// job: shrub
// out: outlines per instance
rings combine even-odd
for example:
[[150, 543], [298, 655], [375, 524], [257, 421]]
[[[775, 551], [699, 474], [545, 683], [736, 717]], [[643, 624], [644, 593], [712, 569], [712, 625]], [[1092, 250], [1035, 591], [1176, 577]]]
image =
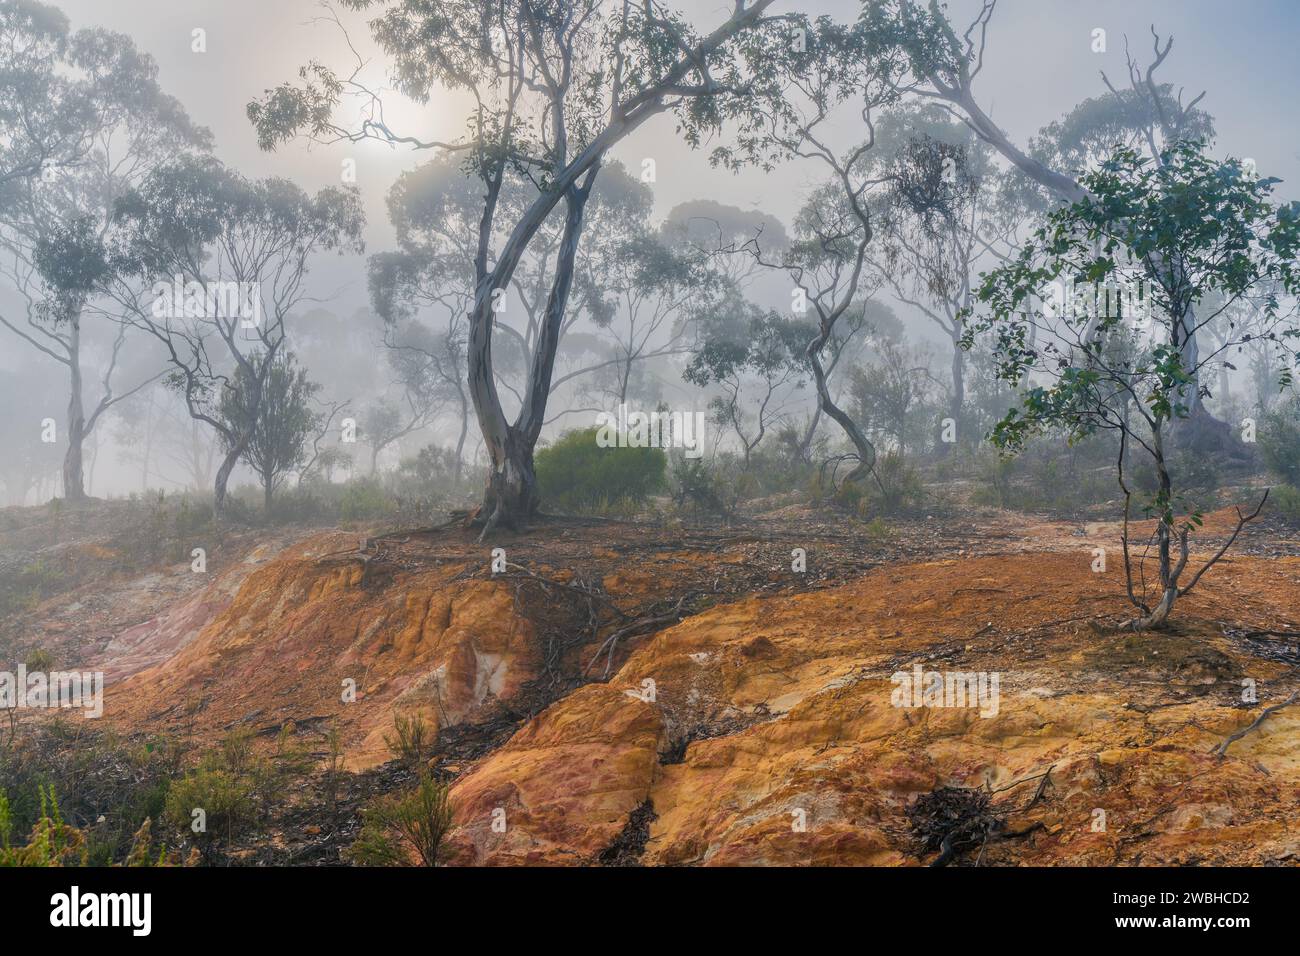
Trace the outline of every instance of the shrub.
[[346, 483], [338, 505], [338, 515], [340, 520], [365, 520], [383, 517], [394, 511], [395, 503], [378, 482], [372, 479], [357, 479]]
[[7, 798], [0, 791], [0, 867], [41, 867], [86, 865], [85, 839], [83, 833], [63, 821], [53, 786], [40, 790], [40, 815], [32, 828], [29, 842], [24, 846], [11, 846], [13, 828], [11, 813]]
[[566, 509], [586, 509], [596, 506], [608, 507], [614, 502], [644, 503], [650, 494], [663, 486], [667, 462], [667, 455], [659, 448], [635, 448], [601, 447], [596, 443], [597, 428], [569, 431], [549, 447], [539, 451], [534, 460], [540, 495], [544, 503]]
[[679, 511], [691, 510], [696, 516], [703, 514], [728, 518], [733, 515], [741, 500], [755, 492], [755, 479], [745, 473], [743, 463], [735, 454], [721, 453], [708, 463], [701, 459], [688, 459], [680, 455], [674, 455], [670, 495]]
[[1257, 431], [1257, 440], [1262, 458], [1266, 467], [1293, 488], [1300, 488], [1300, 396], [1292, 396], [1275, 410], [1264, 416]]
[[[245, 831], [256, 819], [257, 807], [252, 782], [225, 769], [202, 766], [171, 785], [166, 804], [165, 818], [170, 826], [180, 832], [193, 834], [205, 857], [210, 858], [217, 840], [229, 842]], [[201, 819], [203, 828], [195, 833], [194, 824]], [[202, 810], [202, 817], [195, 816], [195, 810]]]
[[436, 866], [443, 854], [445, 838], [452, 828], [453, 813], [448, 798], [448, 788], [425, 773], [416, 788], [407, 795], [383, 797], [364, 812], [365, 825], [348, 855], [362, 865], [393, 866], [406, 864], [411, 850], [423, 866]]
[[44, 812], [41, 805], [42, 792], [57, 792], [60, 816], [83, 834], [87, 865], [109, 865], [122, 862], [132, 846], [133, 837], [146, 819], [160, 820], [165, 804], [170, 778], [176, 773], [181, 753], [174, 744], [163, 739], [127, 741], [109, 731], [87, 730], [79, 721], [61, 729], [53, 720], [27, 727], [18, 740], [0, 742], [0, 785], [3, 789], [13, 840], [29, 841]]
[[392, 755], [405, 764], [412, 773], [419, 773], [425, 753], [430, 745], [428, 726], [421, 715], [417, 713], [412, 718], [397, 712], [394, 716], [394, 733], [392, 737], [385, 735], [384, 740]]
[[1281, 485], [1272, 489], [1270, 503], [1278, 515], [1284, 520], [1291, 524], [1300, 526], [1300, 490], [1291, 485]]
[[[290, 745], [293, 728], [291, 721], [282, 728], [273, 760], [254, 751], [254, 735], [249, 728], [238, 728], [225, 737], [218, 749], [205, 755], [196, 768], [170, 784], [162, 819], [186, 839], [193, 839], [208, 862], [213, 861], [215, 848], [220, 844], [228, 844], [250, 830], [268, 810], [273, 800], [283, 794], [287, 776], [305, 771], [313, 764], [307, 753]], [[193, 828], [195, 809], [202, 809], [203, 829], [195, 833]]]
[[919, 474], [899, 453], [891, 451], [879, 456], [876, 462], [873, 475], [869, 475], [852, 485], [847, 484], [840, 489], [840, 501], [856, 506], [861, 517], [902, 514], [920, 507], [924, 497], [924, 490]]

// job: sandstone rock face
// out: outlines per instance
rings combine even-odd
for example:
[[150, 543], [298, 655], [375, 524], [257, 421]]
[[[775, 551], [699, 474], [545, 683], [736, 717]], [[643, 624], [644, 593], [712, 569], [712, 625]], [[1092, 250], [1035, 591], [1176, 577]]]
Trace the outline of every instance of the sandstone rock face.
[[554, 864], [587, 862], [616, 838], [633, 810], [644, 801], [656, 774], [664, 724], [657, 707], [608, 686], [588, 686], [567, 697], [568, 707], [555, 708], [530, 722], [479, 769], [460, 782], [455, 791], [459, 818], [466, 823], [457, 833], [455, 862], [471, 864]]
[[[354, 536], [328, 535], [313, 538], [248, 575], [229, 604], [175, 655], [110, 689], [106, 702], [107, 715], [133, 722], [162, 723], [177, 730], [215, 732], [242, 721], [260, 728], [286, 722], [336, 720], [343, 734], [348, 767], [362, 768], [391, 759], [383, 737], [392, 732], [394, 711], [422, 715], [433, 728], [462, 722], [488, 699], [510, 697], [533, 675], [536, 661], [531, 625], [514, 611], [512, 589], [494, 581], [452, 581], [465, 565], [448, 564], [399, 575], [377, 587], [367, 586], [365, 564], [358, 560], [322, 560], [357, 543]], [[343, 700], [352, 689], [355, 701]]]
[[[914, 798], [942, 786], [980, 787], [992, 792], [1005, 825], [981, 851], [984, 864], [1253, 863], [1294, 860], [1300, 787], [1300, 711], [1280, 711], [1221, 758], [1210, 751], [1259, 712], [1239, 705], [1244, 678], [1265, 687], [1285, 676], [1285, 665], [1250, 656], [1203, 623], [1228, 599], [1241, 615], [1293, 619], [1300, 608], [1300, 561], [1239, 559], [1186, 604], [1182, 632], [1162, 635], [1099, 634], [1081, 623], [1108, 609], [1118, 611], [1116, 574], [1089, 574], [1087, 561], [1069, 553], [937, 562], [872, 572], [854, 584], [814, 594], [745, 600], [704, 612], [643, 642], [606, 687], [587, 687], [552, 706], [455, 784], [453, 797], [462, 827], [454, 839], [459, 863], [592, 863], [614, 841], [632, 811], [648, 800], [656, 813], [641, 862], [672, 865], [906, 865], [922, 861], [904, 811]], [[926, 670], [998, 673], [998, 708], [894, 706], [892, 675], [921, 663]], [[492, 831], [493, 810], [504, 810], [504, 832]]]

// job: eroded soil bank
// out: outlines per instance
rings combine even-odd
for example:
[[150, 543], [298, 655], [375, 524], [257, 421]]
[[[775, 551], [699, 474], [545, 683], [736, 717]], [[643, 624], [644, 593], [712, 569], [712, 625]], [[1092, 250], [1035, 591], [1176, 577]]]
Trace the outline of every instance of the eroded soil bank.
[[[1223, 751], [1223, 743], [1300, 687], [1300, 563], [1293, 540], [1267, 525], [1255, 527], [1176, 610], [1177, 625], [1166, 633], [1134, 635], [1109, 626], [1127, 617], [1117, 529], [987, 514], [967, 525], [933, 517], [883, 531], [789, 509], [731, 529], [706, 530], [592, 522], [559, 522], [501, 542], [507, 564], [493, 573], [491, 553], [456, 528], [369, 538], [351, 533], [325, 532], [237, 562], [154, 617], [97, 643], [86, 661], [111, 674], [105, 721], [124, 733], [165, 732], [207, 745], [241, 725], [268, 739], [287, 725], [318, 750], [326, 727], [339, 727], [348, 768], [365, 771], [391, 759], [384, 741], [396, 713], [419, 713], [440, 730], [434, 769], [450, 781], [457, 819], [452, 861], [469, 864], [917, 864], [944, 857], [963, 864], [1087, 864], [1294, 863], [1300, 860], [1300, 707], [1278, 710]], [[894, 673], [921, 670], [997, 677], [997, 699], [978, 706], [896, 706]], [[925, 842], [927, 813], [954, 812], [948, 850]], [[1232, 528], [1232, 512], [1211, 514], [1198, 546], [1207, 552]], [[978, 788], [982, 796], [927, 797], [945, 788]], [[792, 571], [794, 549], [806, 552], [807, 571]], [[1097, 548], [1107, 548], [1107, 570], [1094, 572]]]

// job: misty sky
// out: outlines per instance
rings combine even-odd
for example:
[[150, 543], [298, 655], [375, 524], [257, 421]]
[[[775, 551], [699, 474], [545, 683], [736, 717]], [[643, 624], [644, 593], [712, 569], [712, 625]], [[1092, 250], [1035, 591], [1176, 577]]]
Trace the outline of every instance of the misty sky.
[[[1300, 138], [1293, 127], [1294, 101], [1300, 88], [1300, 65], [1290, 45], [1300, 31], [1300, 2], [1289, 0], [1001, 0], [990, 25], [984, 69], [974, 85], [978, 102], [1019, 144], [1087, 98], [1103, 95], [1102, 69], [1117, 86], [1128, 87], [1124, 37], [1142, 67], [1152, 59], [1150, 26], [1175, 37], [1174, 48], [1157, 79], [1185, 88], [1184, 103], [1205, 90], [1200, 106], [1215, 118], [1218, 153], [1253, 158], [1260, 173], [1283, 178], [1278, 198], [1300, 198]], [[299, 68], [314, 59], [346, 75], [356, 63], [341, 32], [319, 0], [45, 0], [65, 11], [74, 29], [97, 26], [127, 34], [159, 64], [161, 88], [179, 99], [194, 121], [213, 130], [218, 158], [247, 177], [284, 176], [310, 191], [339, 183], [344, 160], [353, 160], [367, 215], [367, 255], [393, 248], [384, 197], [399, 174], [432, 159], [434, 154], [372, 142], [319, 146], [295, 139], [272, 154], [259, 151], [245, 107], [269, 88], [294, 79]], [[791, 163], [771, 174], [727, 172], [710, 168], [706, 150], [693, 151], [679, 140], [671, 115], [656, 118], [616, 147], [612, 155], [636, 174], [645, 158], [656, 160], [655, 201], [659, 217], [683, 201], [705, 198], [770, 213], [788, 223], [824, 170], [819, 163]], [[318, 261], [308, 280], [309, 295], [351, 331], [360, 327], [355, 314], [368, 306], [365, 255]], [[386, 117], [396, 133], [452, 141], [463, 132], [470, 102], [464, 95], [444, 96], [421, 106], [392, 93], [385, 97]], [[61, 419], [67, 401], [66, 372], [0, 328], [0, 369], [36, 368], [52, 377], [40, 413]], [[360, 75], [372, 89], [386, 87], [386, 59], [371, 45], [364, 15], [337, 11], [366, 65]], [[859, 0], [784, 1], [775, 8], [830, 15], [845, 23], [858, 16]], [[700, 28], [710, 28], [729, 15], [731, 0], [688, 0], [684, 8]], [[911, 339], [937, 344], [941, 362], [951, 347], [936, 326], [900, 307]], [[340, 362], [355, 364], [382, 391], [384, 370], [376, 347], [343, 351]], [[135, 382], [154, 374], [151, 350], [132, 347], [124, 356], [120, 380]], [[774, 271], [755, 282], [756, 297], [777, 306], [789, 291]], [[960, 33], [979, 9], [978, 0], [952, 0], [949, 17]], [[837, 140], [842, 148], [863, 134], [857, 112], [846, 110]], [[117, 486], [117, 465], [107, 455], [98, 475], [102, 489]], [[98, 398], [98, 373], [88, 352], [84, 366], [90, 403]], [[328, 386], [348, 381], [339, 369], [317, 367], [311, 371]], [[1107, 52], [1093, 53], [1093, 30], [1107, 30]], [[206, 30], [206, 53], [192, 52], [192, 31]], [[12, 291], [0, 288], [0, 307], [16, 304]], [[685, 394], [686, 386], [677, 378], [671, 387]]]
[[[991, 23], [985, 69], [975, 85], [982, 105], [1018, 143], [1083, 99], [1105, 92], [1098, 71], [1104, 69], [1116, 85], [1127, 84], [1123, 37], [1126, 32], [1139, 64], [1151, 59], [1150, 25], [1175, 36], [1174, 50], [1158, 76], [1187, 90], [1187, 99], [1206, 89], [1201, 106], [1216, 118], [1220, 149], [1256, 159], [1260, 172], [1285, 179], [1280, 195], [1292, 196], [1291, 183], [1300, 180], [1300, 143], [1293, 126], [1295, 97], [1300, 90], [1300, 65], [1291, 46], [1300, 26], [1300, 4], [1290, 0], [1001, 0]], [[368, 215], [367, 252], [388, 248], [390, 238], [383, 197], [398, 172], [427, 160], [430, 155], [373, 143], [308, 148], [305, 142], [290, 143], [271, 155], [258, 150], [244, 107], [267, 88], [291, 78], [312, 57], [340, 69], [352, 62], [339, 30], [314, 0], [57, 0], [75, 27], [98, 25], [129, 34], [158, 61], [163, 88], [181, 100], [193, 118], [214, 130], [217, 156], [248, 176], [283, 175], [310, 189], [338, 182], [342, 159], [354, 157]], [[794, 166], [772, 176], [741, 176], [710, 169], [706, 157], [676, 142], [670, 117], [645, 126], [613, 153], [635, 170], [643, 157], [654, 156], [657, 166], [656, 202], [660, 215], [682, 200], [705, 197], [766, 211], [788, 220], [816, 171], [812, 165]], [[421, 137], [453, 136], [464, 126], [465, 103], [447, 100], [420, 107], [394, 94], [386, 102], [391, 124]], [[361, 260], [314, 279], [322, 296], [347, 288], [333, 308], [343, 314], [366, 304]], [[383, 59], [369, 45], [363, 17], [339, 11], [363, 57], [373, 55], [369, 77], [383, 83]], [[860, 8], [854, 0], [822, 0], [781, 6], [848, 19]], [[730, 4], [699, 0], [680, 5], [703, 26], [723, 19]], [[979, 3], [957, 0], [948, 6], [955, 26], [968, 22]], [[191, 53], [191, 31], [198, 26], [207, 31], [207, 53]], [[1108, 52], [1093, 53], [1091, 33], [1097, 26], [1107, 30]]]

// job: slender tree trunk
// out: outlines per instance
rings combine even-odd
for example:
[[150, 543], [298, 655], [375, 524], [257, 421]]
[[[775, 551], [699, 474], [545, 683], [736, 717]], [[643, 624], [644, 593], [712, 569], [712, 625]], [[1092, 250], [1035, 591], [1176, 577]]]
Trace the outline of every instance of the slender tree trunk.
[[[951, 375], [952, 387], [948, 412], [955, 428], [961, 420], [965, 402], [965, 386], [964, 382], [965, 362], [965, 353], [960, 344], [960, 331], [952, 333], [953, 354], [951, 362]], [[938, 449], [939, 454], [946, 456], [955, 453], [955, 443], [943, 442], [941, 437]]]
[[841, 427], [855, 448], [859, 463], [847, 477], [846, 481], [858, 481], [874, 470], [876, 459], [875, 449], [850, 417], [834, 403], [827, 384], [827, 377], [821, 362], [821, 352], [830, 335], [830, 328], [823, 327], [816, 338], [811, 341], [805, 352], [813, 373], [820, 409]]
[[454, 482], [458, 487], [462, 478], [463, 458], [463, 451], [467, 437], [469, 421], [469, 404], [463, 389], [459, 389], [461, 414], [461, 425], [455, 451]]
[[1182, 553], [1176, 564], [1172, 554], [1174, 535], [1172, 524], [1172, 481], [1165, 461], [1162, 435], [1158, 429], [1153, 437], [1158, 484], [1157, 502], [1161, 505], [1157, 528], [1158, 555], [1161, 591], [1160, 600], [1150, 612], [1130, 623], [1129, 627], [1136, 631], [1160, 629], [1164, 627], [1173, 608], [1179, 592], [1178, 582], [1187, 559], [1186, 531], [1181, 532], [1179, 538]]
[[82, 377], [79, 360], [80, 330], [80, 315], [70, 317], [68, 346], [70, 378], [69, 401], [67, 415], [68, 446], [62, 468], [63, 492], [66, 499], [76, 501], [85, 500], [84, 480], [83, 447], [85, 435], [85, 420]]
[[806, 461], [810, 461], [812, 444], [819, 424], [822, 413], [820, 397], [817, 404], [801, 439], [799, 447], [800, 456]]
[[148, 392], [148, 403], [146, 407], [145, 432], [145, 439], [142, 459], [142, 483], [141, 488], [142, 494], [148, 491], [149, 462], [152, 452], [153, 424], [152, 418], [153, 406], [153, 399], [152, 392]]
[[959, 421], [965, 404], [965, 387], [964, 382], [965, 360], [965, 351], [961, 348], [959, 336], [955, 336], [953, 341], [954, 351], [951, 366], [951, 370], [953, 389], [950, 405], [950, 415], [954, 421]]

